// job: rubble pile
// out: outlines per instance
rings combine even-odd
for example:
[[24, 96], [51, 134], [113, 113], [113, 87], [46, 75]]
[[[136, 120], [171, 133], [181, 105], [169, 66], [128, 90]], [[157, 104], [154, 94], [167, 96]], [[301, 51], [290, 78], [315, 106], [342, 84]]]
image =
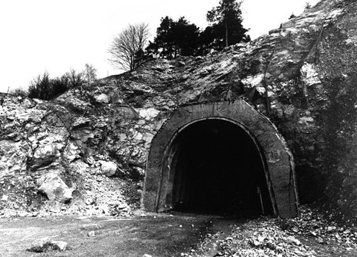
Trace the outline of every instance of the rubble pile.
[[205, 239], [198, 250], [192, 251], [189, 253], [182, 253], [181, 256], [193, 257], [208, 256], [206, 252], [210, 252], [209, 256], [240, 256], [244, 257], [253, 256], [275, 256], [315, 256], [315, 251], [308, 246], [302, 243], [294, 236], [280, 229], [274, 222], [274, 220], [262, 219], [250, 221], [241, 226], [234, 228], [229, 236], [219, 240], [219, 233], [210, 236]]
[[322, 245], [331, 246], [336, 253], [344, 250], [351, 251], [357, 249], [357, 231], [354, 224], [344, 225], [340, 225], [335, 221], [326, 219], [325, 216], [328, 218], [329, 215], [325, 215], [320, 211], [302, 207], [299, 217], [292, 219], [285, 220], [281, 221], [282, 220], [277, 221], [277, 224], [282, 228], [286, 230], [290, 233], [311, 238], [313, 240], [317, 243]]
[[193, 249], [187, 253], [182, 253], [181, 256], [191, 257], [210, 256], [235, 256], [239, 257], [260, 256], [281, 256], [297, 256], [356, 256], [357, 252], [357, 232], [354, 227], [339, 226], [335, 222], [325, 219], [319, 211], [305, 207], [301, 207], [302, 214], [298, 217], [293, 219], [275, 219], [261, 218], [249, 221], [240, 226], [236, 226], [227, 234], [218, 233], [207, 235], [200, 244], [199, 249]]

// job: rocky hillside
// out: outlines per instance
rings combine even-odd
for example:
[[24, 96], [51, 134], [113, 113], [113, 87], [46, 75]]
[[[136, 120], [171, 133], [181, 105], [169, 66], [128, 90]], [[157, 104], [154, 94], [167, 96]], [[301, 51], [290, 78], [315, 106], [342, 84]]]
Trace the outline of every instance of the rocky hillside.
[[0, 95], [0, 214], [17, 214], [42, 211], [77, 213], [129, 213], [128, 200], [139, 198], [143, 179], [147, 154], [152, 137], [177, 106], [195, 102], [231, 100], [243, 97], [274, 122], [287, 141], [294, 155], [301, 203], [307, 203], [321, 198], [343, 218], [351, 219], [357, 210], [356, 166], [357, 136], [355, 132], [356, 124], [357, 89], [354, 84], [357, 68], [355, 60], [357, 56], [357, 1], [323, 0], [314, 7], [307, 10], [300, 16], [291, 19], [276, 29], [248, 44], [238, 44], [202, 57], [183, 57], [173, 60], [158, 59], [149, 61], [134, 71], [102, 79], [93, 84], [73, 89], [50, 102], [5, 95]]

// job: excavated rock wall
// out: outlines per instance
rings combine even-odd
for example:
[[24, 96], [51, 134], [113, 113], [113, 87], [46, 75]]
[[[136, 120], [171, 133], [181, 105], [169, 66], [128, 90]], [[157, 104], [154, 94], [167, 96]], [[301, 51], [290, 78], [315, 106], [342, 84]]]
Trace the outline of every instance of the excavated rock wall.
[[[51, 102], [40, 101], [1, 95], [0, 100], [1, 135], [0, 140], [0, 205], [1, 209], [20, 209], [24, 206], [44, 205], [38, 200], [38, 191], [46, 193], [46, 198], [66, 206], [76, 198], [85, 199], [86, 194], [106, 199], [99, 191], [104, 180], [110, 183], [120, 176], [143, 177], [148, 148], [152, 137], [173, 110], [180, 105], [189, 103], [224, 100], [232, 101], [239, 98], [244, 98], [273, 121], [286, 140], [294, 156], [301, 203], [307, 203], [325, 196], [325, 200], [341, 218], [352, 219], [357, 210], [356, 161], [356, 80], [357, 23], [356, 19], [357, 1], [323, 0], [319, 4], [250, 43], [231, 46], [220, 52], [213, 52], [203, 57], [180, 57], [172, 61], [159, 59], [149, 61], [134, 71], [105, 78], [85, 87], [73, 89]], [[55, 184], [60, 189], [51, 195], [45, 183]], [[93, 181], [99, 185], [93, 192], [86, 187]], [[111, 199], [117, 199], [119, 193], [113, 189]]]
[[[315, 200], [323, 193], [326, 197], [324, 202], [331, 207], [339, 217], [347, 220], [354, 217], [356, 206], [355, 152], [356, 107], [357, 96], [356, 79], [356, 18], [354, 14], [357, 10], [355, 1], [323, 1], [315, 8], [310, 10], [300, 17], [292, 20], [281, 27], [294, 26], [298, 33], [291, 42], [286, 44], [285, 48], [295, 55], [299, 51], [298, 45], [309, 45], [300, 57], [291, 63], [299, 64], [299, 69], [295, 76], [285, 81], [273, 80], [271, 85], [279, 87], [285, 86], [285, 90], [275, 92], [276, 106], [272, 98], [272, 109], [270, 116], [278, 126], [291, 148], [295, 157], [300, 190], [301, 200], [306, 203], [308, 199]], [[315, 25], [316, 30], [304, 35], [301, 31], [313, 29]], [[300, 38], [311, 38], [309, 43]], [[288, 63], [294, 58], [290, 56]], [[284, 75], [284, 79], [290, 76]], [[313, 19], [310, 24], [309, 19]]]
[[98, 213], [108, 213], [119, 206], [122, 211], [129, 209], [122, 194], [123, 182], [117, 178], [128, 178], [137, 181], [143, 177], [147, 149], [156, 128], [145, 120], [152, 114], [150, 110], [140, 116], [140, 112], [126, 105], [109, 105], [95, 107], [89, 103], [80, 100], [72, 96], [63, 96], [56, 101], [49, 102], [12, 96], [1, 94], [0, 119], [1, 132], [0, 147], [0, 213], [5, 214], [20, 213], [24, 211], [37, 212], [41, 210], [46, 211], [75, 213], [79, 212]]

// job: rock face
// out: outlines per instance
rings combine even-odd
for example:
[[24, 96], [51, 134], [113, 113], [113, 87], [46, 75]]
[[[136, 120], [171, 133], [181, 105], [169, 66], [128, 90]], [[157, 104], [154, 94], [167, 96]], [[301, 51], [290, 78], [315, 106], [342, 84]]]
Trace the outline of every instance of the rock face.
[[[357, 32], [355, 25], [357, 5], [356, 1], [343, 1], [323, 0], [314, 7], [307, 10], [301, 15], [291, 19], [280, 27], [248, 44], [239, 44], [203, 57], [180, 57], [172, 61], [159, 59], [145, 63], [134, 71], [108, 77], [88, 86], [73, 89], [50, 102], [0, 95], [0, 200], [0, 209], [18, 210], [43, 206], [37, 193], [41, 186], [37, 181], [50, 173], [57, 174], [74, 196], [72, 202], [95, 195], [99, 197], [95, 202], [101, 202], [105, 194], [98, 191], [106, 185], [113, 189], [117, 177], [124, 176], [142, 178], [144, 171], [148, 149], [153, 136], [174, 109], [182, 104], [211, 101], [245, 99], [274, 123], [286, 140], [294, 156], [301, 203], [312, 201], [324, 196], [326, 201], [343, 218], [352, 219], [357, 210], [356, 159], [357, 144], [356, 123], [357, 90], [354, 84], [356, 80]], [[110, 199], [115, 200], [118, 196], [114, 188]], [[98, 187], [95, 192], [90, 187], [93, 180]]]
[[[123, 191], [126, 185], [125, 181], [121, 181], [119, 177], [134, 177], [138, 179], [142, 177], [145, 160], [145, 154], [142, 150], [148, 147], [151, 133], [147, 132], [149, 128], [143, 128], [147, 122], [139, 122], [138, 116], [134, 110], [127, 106], [120, 107], [111, 113], [94, 107], [89, 103], [82, 100], [75, 100], [72, 94], [68, 103], [61, 100], [51, 102], [1, 95], [2, 103], [0, 107], [1, 134], [0, 141], [0, 200], [0, 213], [13, 215], [20, 214], [23, 210], [35, 212], [42, 211], [73, 213], [104, 214], [116, 213], [119, 205], [123, 206], [125, 202]], [[128, 205], [124, 205], [119, 211], [127, 213]], [[122, 150], [117, 154], [116, 149]], [[112, 201], [119, 204], [112, 205]], [[110, 139], [115, 134], [115, 139]], [[90, 114], [84, 113], [95, 111]]]

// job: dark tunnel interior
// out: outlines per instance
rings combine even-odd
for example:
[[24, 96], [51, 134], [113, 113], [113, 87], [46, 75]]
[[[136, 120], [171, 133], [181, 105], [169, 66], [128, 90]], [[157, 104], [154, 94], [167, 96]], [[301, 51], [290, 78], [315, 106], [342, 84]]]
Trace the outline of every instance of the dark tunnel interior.
[[229, 121], [216, 119], [209, 119], [191, 124], [180, 132], [172, 143], [170, 153], [171, 158], [170, 181], [173, 185], [172, 190], [167, 198], [167, 202], [175, 211], [209, 213], [248, 216], [266, 214], [272, 214], [272, 203], [269, 195], [264, 168], [264, 161], [261, 156], [258, 148], [249, 134], [239, 126]]

